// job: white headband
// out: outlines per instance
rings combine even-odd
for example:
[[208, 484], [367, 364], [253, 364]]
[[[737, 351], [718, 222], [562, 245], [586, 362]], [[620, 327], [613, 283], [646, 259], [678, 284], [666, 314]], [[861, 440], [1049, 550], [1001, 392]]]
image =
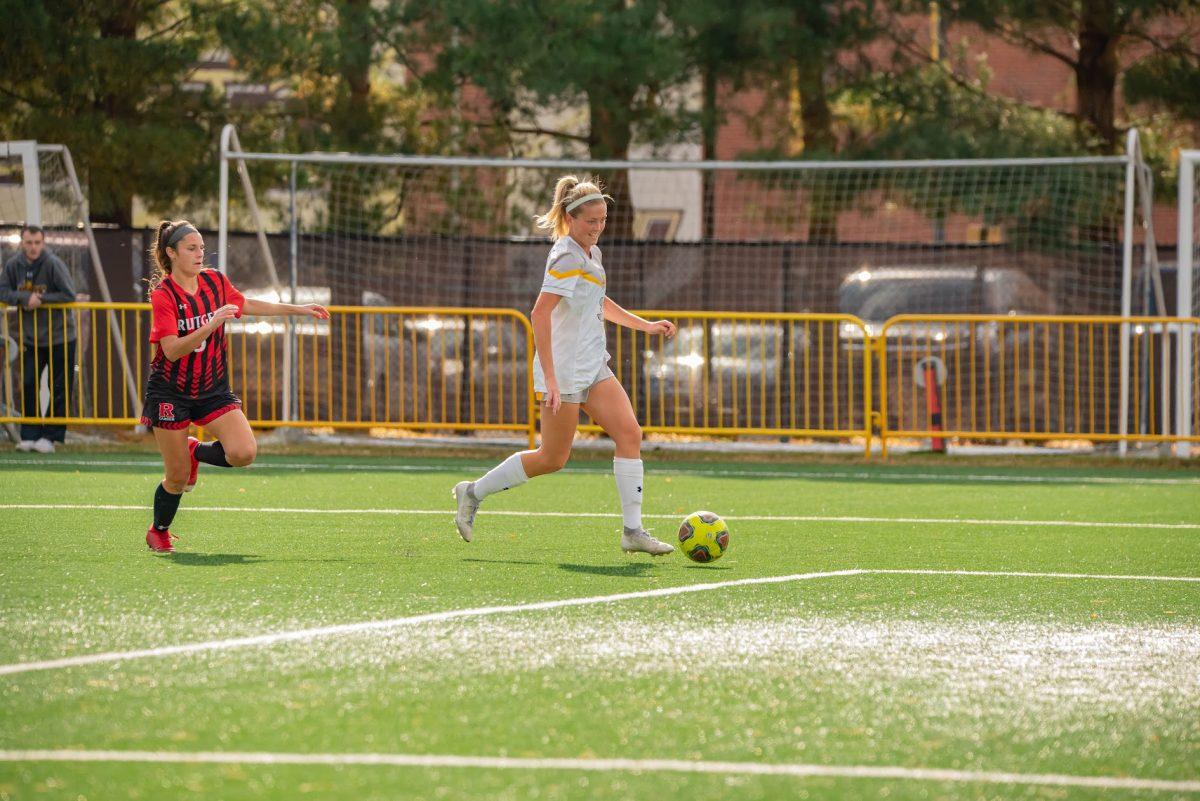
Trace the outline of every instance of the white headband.
[[596, 200], [603, 200], [605, 196], [599, 193], [592, 193], [581, 197], [570, 203], [566, 208], [567, 213], [572, 211], [576, 208], [586, 203]]

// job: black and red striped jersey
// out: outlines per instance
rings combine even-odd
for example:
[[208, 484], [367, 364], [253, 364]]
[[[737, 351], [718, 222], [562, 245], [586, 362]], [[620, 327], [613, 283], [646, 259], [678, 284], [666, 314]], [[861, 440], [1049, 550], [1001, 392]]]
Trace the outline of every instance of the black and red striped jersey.
[[[206, 268], [199, 273], [197, 291], [191, 295], [168, 275], [151, 294], [152, 320], [150, 343], [158, 343], [167, 335], [186, 336], [206, 324], [217, 309], [226, 304], [236, 304], [240, 318], [245, 299], [222, 272]], [[198, 397], [229, 391], [226, 333], [223, 326], [212, 333], [194, 350], [175, 361], [168, 360], [159, 345], [155, 350], [148, 381], [148, 390], [168, 391], [188, 397]]]

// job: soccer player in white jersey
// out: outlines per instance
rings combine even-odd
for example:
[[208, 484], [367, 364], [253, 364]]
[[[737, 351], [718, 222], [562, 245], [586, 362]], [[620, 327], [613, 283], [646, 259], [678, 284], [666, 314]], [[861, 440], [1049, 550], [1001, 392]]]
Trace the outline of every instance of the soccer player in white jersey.
[[534, 386], [542, 405], [540, 447], [536, 450], [515, 453], [476, 481], [462, 481], [453, 488], [458, 507], [455, 522], [462, 539], [471, 542], [475, 515], [481, 502], [492, 494], [523, 484], [530, 478], [562, 469], [569, 457], [582, 408], [612, 439], [615, 446], [614, 471], [623, 517], [622, 549], [627, 552], [643, 552], [657, 556], [673, 552], [673, 547], [650, 536], [641, 525], [643, 466], [640, 456], [642, 432], [626, 392], [609, 367], [604, 321], [641, 331], [674, 337], [677, 326], [666, 320], [650, 322], [622, 308], [605, 295], [605, 274], [597, 241], [606, 224], [608, 198], [596, 180], [580, 180], [570, 174], [557, 181], [552, 207], [536, 220], [539, 227], [550, 232], [555, 241], [548, 255], [544, 280], [531, 315], [535, 343]]

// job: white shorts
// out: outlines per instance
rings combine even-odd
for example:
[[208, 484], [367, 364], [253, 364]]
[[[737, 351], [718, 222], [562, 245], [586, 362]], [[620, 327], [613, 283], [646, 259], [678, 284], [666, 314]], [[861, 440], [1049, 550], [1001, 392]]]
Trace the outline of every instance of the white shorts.
[[[561, 394], [561, 402], [568, 403], [583, 404], [587, 402], [591, 389], [600, 383], [615, 376], [613, 372], [606, 362], [586, 388], [578, 392]], [[536, 399], [540, 402], [544, 399], [545, 393], [539, 392], [535, 394]]]

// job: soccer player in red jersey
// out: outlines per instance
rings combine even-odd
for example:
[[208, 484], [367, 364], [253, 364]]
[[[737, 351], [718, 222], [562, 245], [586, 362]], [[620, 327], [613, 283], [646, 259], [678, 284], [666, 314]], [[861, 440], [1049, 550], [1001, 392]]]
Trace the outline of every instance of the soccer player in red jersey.
[[[226, 321], [246, 314], [264, 316], [292, 315], [328, 319], [328, 310], [316, 304], [300, 305], [273, 303], [245, 298], [222, 272], [204, 267], [204, 241], [198, 230], [185, 220], [160, 222], [150, 253], [154, 267], [149, 289], [152, 311], [151, 344], [157, 344], [147, 383], [142, 424], [152, 427], [164, 462], [165, 478], [155, 491], [152, 522], [145, 539], [151, 549], [160, 553], [173, 551], [169, 528], [178, 508], [182, 493], [195, 487], [199, 462], [221, 467], [239, 467], [251, 464], [256, 457], [257, 443], [241, 407], [241, 401], [230, 389], [227, 362], [227, 345], [223, 328]], [[217, 441], [201, 443], [186, 434], [192, 423], [209, 428]]]

